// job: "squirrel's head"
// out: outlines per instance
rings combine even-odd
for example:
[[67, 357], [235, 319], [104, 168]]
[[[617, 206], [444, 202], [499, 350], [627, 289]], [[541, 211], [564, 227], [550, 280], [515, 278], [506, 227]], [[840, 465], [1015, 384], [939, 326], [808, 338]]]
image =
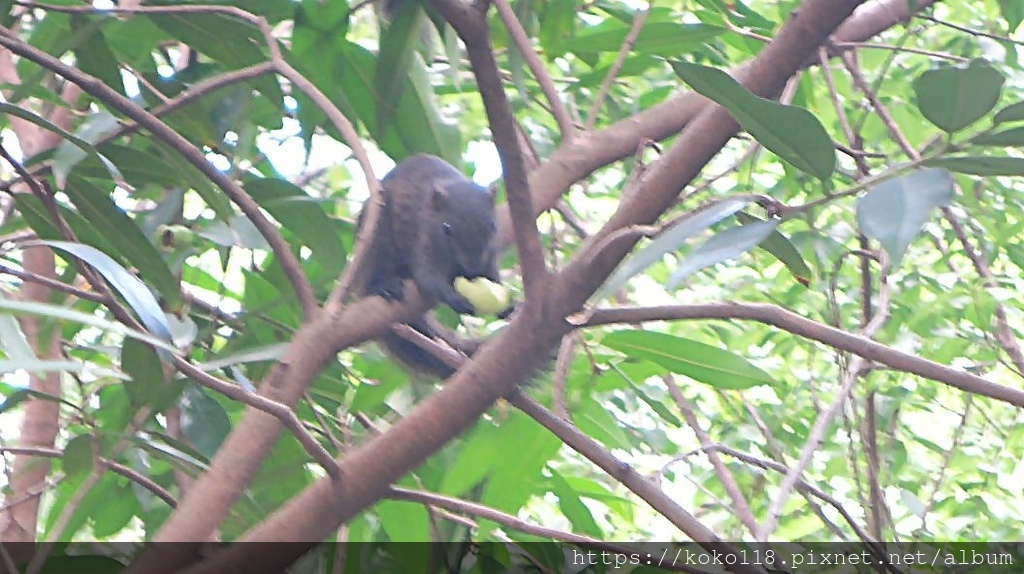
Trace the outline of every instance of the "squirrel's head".
[[436, 237], [433, 245], [450, 254], [453, 265], [451, 279], [460, 276], [470, 279], [485, 277], [497, 282], [495, 261], [496, 251], [496, 229], [494, 205], [494, 191], [471, 182], [459, 182], [445, 186], [437, 183], [433, 190], [430, 205], [437, 217], [428, 219], [438, 227], [427, 231]]

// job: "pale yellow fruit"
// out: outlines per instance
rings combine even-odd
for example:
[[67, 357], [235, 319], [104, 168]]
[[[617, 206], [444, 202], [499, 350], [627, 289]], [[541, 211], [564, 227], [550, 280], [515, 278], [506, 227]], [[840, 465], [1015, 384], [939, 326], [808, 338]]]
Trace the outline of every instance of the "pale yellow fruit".
[[470, 301], [477, 313], [482, 314], [497, 314], [507, 308], [508, 294], [504, 287], [485, 278], [477, 278], [473, 280], [469, 280], [463, 277], [457, 277], [453, 284], [456, 291]]

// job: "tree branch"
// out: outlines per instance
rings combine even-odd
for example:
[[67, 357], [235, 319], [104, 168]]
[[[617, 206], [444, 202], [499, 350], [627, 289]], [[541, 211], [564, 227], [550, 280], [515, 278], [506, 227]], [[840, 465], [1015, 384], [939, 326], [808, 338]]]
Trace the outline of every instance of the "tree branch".
[[547, 100], [561, 132], [563, 141], [570, 141], [576, 134], [577, 130], [546, 69], [533, 49], [530, 39], [523, 28], [511, 6], [507, 0], [493, 0], [497, 10], [517, 49], [523, 57], [538, 83]]
[[434, 0], [433, 5], [452, 26], [464, 42], [481, 95], [496, 148], [500, 156], [510, 211], [515, 228], [515, 240], [520, 263], [527, 305], [532, 301], [540, 302], [548, 278], [523, 157], [518, 141], [516, 122], [505, 95], [490, 39], [486, 14], [467, 7], [461, 0]]
[[982, 377], [945, 366], [892, 348], [882, 344], [803, 317], [775, 305], [727, 302], [690, 305], [655, 307], [623, 307], [612, 309], [600, 309], [593, 312], [586, 322], [587, 327], [613, 323], [629, 323], [664, 320], [714, 319], [744, 319], [758, 321], [876, 362], [972, 393], [993, 398], [1020, 407], [1024, 407], [1024, 391], [993, 383]]

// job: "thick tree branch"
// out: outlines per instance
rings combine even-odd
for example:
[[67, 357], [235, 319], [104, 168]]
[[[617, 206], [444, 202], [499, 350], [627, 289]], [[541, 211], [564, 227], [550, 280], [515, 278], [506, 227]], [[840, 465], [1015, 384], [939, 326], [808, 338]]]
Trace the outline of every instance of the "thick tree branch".
[[[401, 305], [390, 304], [378, 297], [366, 298], [340, 309], [338, 313], [324, 313], [304, 325], [298, 330], [284, 355], [260, 385], [259, 395], [284, 406], [294, 408], [312, 381], [340, 350], [380, 337], [394, 324], [409, 321], [423, 314], [428, 308], [412, 282], [405, 285], [405, 302]], [[192, 542], [203, 540], [219, 526], [247, 485], [281, 434], [282, 426], [280, 419], [251, 407], [218, 451], [207, 472], [198, 479], [154, 538], [156, 542]], [[196, 560], [199, 544], [166, 544], [146, 550], [133, 565], [131, 571], [140, 573], [171, 572]], [[341, 483], [349, 479], [342, 473]]]
[[[21, 503], [12, 506], [6, 505], [0, 511], [0, 540], [8, 542], [35, 542], [38, 526], [39, 510], [50, 469], [50, 464], [20, 456], [13, 461], [4, 500], [21, 498]], [[57, 402], [33, 396], [25, 406], [18, 437], [24, 446], [47, 448], [54, 446], [59, 432], [60, 406]], [[35, 355], [43, 360], [55, 360], [61, 357], [60, 331], [42, 317], [25, 316], [20, 321], [25, 337]], [[11, 127], [17, 136], [23, 155], [37, 154], [55, 147], [62, 140], [55, 134], [20, 118], [11, 117]], [[57, 282], [54, 253], [48, 249], [34, 249], [23, 253], [22, 264], [25, 272], [48, 283]], [[77, 105], [81, 92], [76, 86], [66, 86], [59, 95], [68, 106], [52, 110], [47, 120], [64, 129], [69, 128], [73, 118], [72, 108]], [[62, 396], [61, 375], [57, 371], [30, 374], [29, 385], [32, 390], [54, 397]], [[49, 286], [39, 282], [23, 282], [18, 293], [20, 300], [46, 303], [53, 295]], [[21, 81], [11, 53], [0, 53], [0, 81], [10, 85], [20, 85]], [[0, 141], [0, 150], [17, 174], [25, 174], [24, 167], [7, 153]], [[44, 194], [37, 181], [27, 177], [21, 188], [29, 187], [33, 193]]]

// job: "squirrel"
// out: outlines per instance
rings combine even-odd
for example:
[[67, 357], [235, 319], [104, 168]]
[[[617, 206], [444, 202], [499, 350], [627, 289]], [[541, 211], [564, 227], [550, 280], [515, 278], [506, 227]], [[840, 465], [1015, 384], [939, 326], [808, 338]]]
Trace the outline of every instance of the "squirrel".
[[[432, 155], [418, 154], [401, 161], [381, 181], [382, 208], [368, 254], [365, 286], [359, 289], [361, 295], [378, 295], [390, 301], [401, 301], [403, 297], [403, 281], [411, 278], [423, 297], [435, 302], [443, 302], [459, 314], [474, 314], [473, 305], [453, 287], [457, 277], [472, 279], [483, 277], [498, 283], [494, 190], [476, 184], [443, 159]], [[415, 372], [421, 372], [446, 379], [454, 370], [415, 344], [392, 332], [378, 340], [388, 352]], [[428, 338], [441, 338], [459, 350], [471, 354], [477, 345], [472, 341], [460, 341], [429, 315], [408, 324]], [[363, 223], [365, 207], [359, 218], [359, 226]]]

